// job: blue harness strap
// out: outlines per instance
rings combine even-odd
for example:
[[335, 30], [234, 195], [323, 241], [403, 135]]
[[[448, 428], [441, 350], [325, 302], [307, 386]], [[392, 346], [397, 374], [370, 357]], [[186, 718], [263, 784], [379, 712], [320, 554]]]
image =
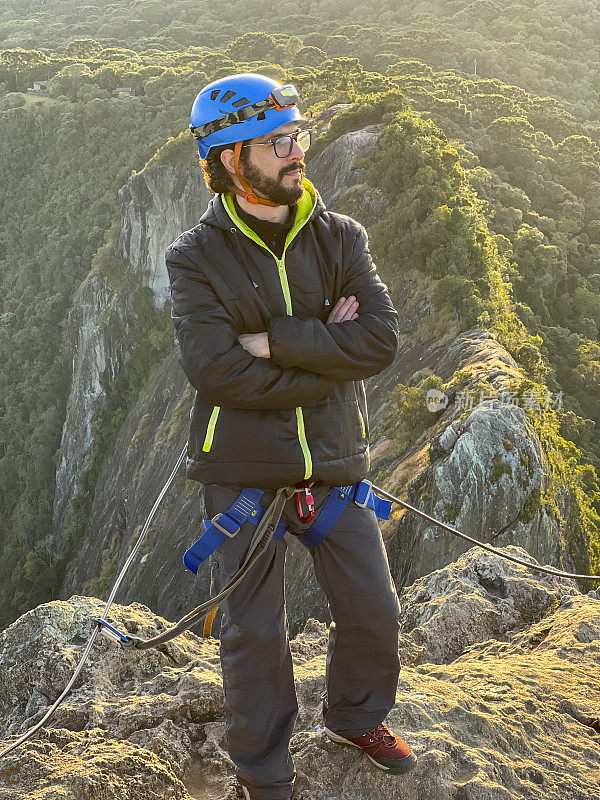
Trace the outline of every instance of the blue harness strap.
[[[202, 563], [228, 538], [233, 538], [238, 532], [242, 524], [247, 521], [254, 525], [258, 524], [266, 510], [259, 501], [265, 490], [249, 488], [244, 488], [234, 503], [225, 512], [215, 515], [211, 521], [203, 520], [204, 532], [201, 536], [184, 554], [183, 561], [186, 568], [196, 574]], [[272, 538], [283, 538], [286, 528], [286, 523], [280, 519]]]
[[322, 542], [337, 523], [346, 508], [348, 501], [352, 499], [359, 506], [372, 508], [379, 519], [388, 519], [391, 511], [391, 502], [376, 496], [372, 489], [371, 481], [363, 480], [357, 484], [340, 487], [334, 487], [321, 511], [308, 530], [296, 537], [308, 550], [312, 549]]
[[357, 484], [340, 487], [336, 487], [339, 491], [345, 494], [359, 506], [372, 508], [379, 519], [388, 520], [390, 515], [392, 503], [391, 501], [378, 497], [372, 490], [372, 482], [367, 480], [363, 480]]
[[338, 521], [343, 513], [350, 498], [336, 486], [330, 494], [324, 506], [311, 525], [304, 533], [298, 534], [295, 537], [309, 550], [314, 548], [324, 540]]
[[[183, 559], [185, 566], [196, 575], [203, 562], [228, 538], [233, 538], [238, 532], [242, 524], [247, 521], [254, 525], [258, 524], [266, 509], [259, 501], [265, 490], [246, 488], [240, 494], [232, 506], [209, 521], [203, 521], [204, 533], [185, 553]], [[324, 540], [339, 520], [350, 499], [362, 507], [372, 508], [379, 519], [389, 519], [391, 508], [391, 502], [378, 497], [372, 490], [372, 483], [366, 479], [356, 484], [339, 487], [334, 487], [321, 511], [307, 530], [303, 533], [297, 535], [297, 539], [308, 549], [312, 549]], [[288, 526], [284, 521], [280, 519], [272, 538], [282, 539]]]

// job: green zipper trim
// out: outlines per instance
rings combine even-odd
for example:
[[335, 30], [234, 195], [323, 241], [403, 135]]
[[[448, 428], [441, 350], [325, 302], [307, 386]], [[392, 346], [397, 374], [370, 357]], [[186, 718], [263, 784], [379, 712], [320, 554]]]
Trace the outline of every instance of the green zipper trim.
[[284, 261], [283, 255], [281, 260], [276, 259], [280, 281], [286, 305], [286, 312], [289, 316], [293, 314], [291, 300], [291, 298]]
[[312, 473], [312, 458], [306, 438], [305, 432], [303, 415], [301, 407], [296, 407], [297, 425], [299, 441], [304, 455], [305, 463], [305, 469], [304, 480], [308, 479]]
[[220, 408], [219, 406], [214, 406], [210, 417], [204, 442], [202, 449], [205, 452], [209, 452], [211, 448], [213, 440], [214, 432], [217, 420], [219, 414]]
[[[281, 260], [284, 261], [286, 249], [298, 232], [308, 221], [313, 211], [316, 204], [316, 191], [311, 182], [305, 178], [303, 181], [304, 192], [297, 204], [296, 214], [294, 223], [287, 235]], [[237, 215], [233, 201], [233, 192], [228, 192], [220, 195], [225, 209], [232, 220], [246, 235], [269, 252], [278, 263], [278, 258], [255, 232]]]
[[[278, 258], [262, 240], [237, 214], [233, 202], [233, 193], [228, 192], [221, 195], [222, 202], [228, 214], [232, 220], [242, 231], [246, 235], [269, 252], [275, 260], [286, 307], [286, 314], [293, 315], [291, 298], [285, 265], [285, 254], [288, 246], [299, 231], [308, 221], [316, 204], [316, 192], [311, 182], [305, 178], [303, 182], [304, 192], [298, 203], [294, 223], [287, 235], [281, 259]], [[296, 409], [298, 437], [305, 461], [305, 471], [304, 480], [308, 479], [312, 473], [312, 458], [306, 437], [302, 408], [300, 405]]]
[[365, 438], [366, 434], [366, 432], [364, 420], [360, 407], [357, 401], [357, 405], [360, 418], [362, 435], [362, 438]]

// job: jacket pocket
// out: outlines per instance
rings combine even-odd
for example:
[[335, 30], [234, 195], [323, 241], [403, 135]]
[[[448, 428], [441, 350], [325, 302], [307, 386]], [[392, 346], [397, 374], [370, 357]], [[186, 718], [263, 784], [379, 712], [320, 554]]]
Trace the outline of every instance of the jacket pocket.
[[203, 452], [209, 452], [212, 446], [213, 442], [215, 429], [220, 410], [220, 406], [214, 406], [208, 422], [206, 433], [202, 449]]

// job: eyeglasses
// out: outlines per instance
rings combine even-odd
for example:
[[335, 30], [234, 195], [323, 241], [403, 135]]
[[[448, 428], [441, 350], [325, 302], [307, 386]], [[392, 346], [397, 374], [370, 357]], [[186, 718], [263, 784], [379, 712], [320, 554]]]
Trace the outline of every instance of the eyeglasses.
[[283, 158], [288, 157], [291, 153], [294, 141], [296, 141], [301, 150], [305, 152], [309, 149], [311, 142], [311, 129], [298, 130], [293, 134], [287, 134], [275, 137], [275, 138], [266, 142], [258, 143], [253, 143], [246, 145], [242, 145], [242, 147], [257, 146], [261, 146], [273, 145], [276, 157]]

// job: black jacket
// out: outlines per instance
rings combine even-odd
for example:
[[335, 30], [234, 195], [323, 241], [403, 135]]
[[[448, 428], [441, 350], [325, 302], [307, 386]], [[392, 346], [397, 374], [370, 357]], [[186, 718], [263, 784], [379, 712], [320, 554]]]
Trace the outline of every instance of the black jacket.
[[[397, 349], [398, 315], [372, 261], [365, 228], [348, 216], [329, 212], [312, 184], [307, 179], [282, 257], [278, 259], [236, 213], [231, 194], [215, 195], [196, 227], [181, 234], [165, 252], [171, 287], [172, 313], [179, 349], [179, 361], [196, 392], [188, 443], [187, 475], [198, 481], [238, 487], [278, 488], [310, 478], [331, 485], [347, 485], [363, 479], [369, 468], [367, 404], [363, 381], [391, 364]], [[341, 296], [355, 295], [359, 303], [357, 320], [325, 324], [332, 307]], [[237, 342], [239, 334], [268, 331], [270, 359], [254, 357]]]

